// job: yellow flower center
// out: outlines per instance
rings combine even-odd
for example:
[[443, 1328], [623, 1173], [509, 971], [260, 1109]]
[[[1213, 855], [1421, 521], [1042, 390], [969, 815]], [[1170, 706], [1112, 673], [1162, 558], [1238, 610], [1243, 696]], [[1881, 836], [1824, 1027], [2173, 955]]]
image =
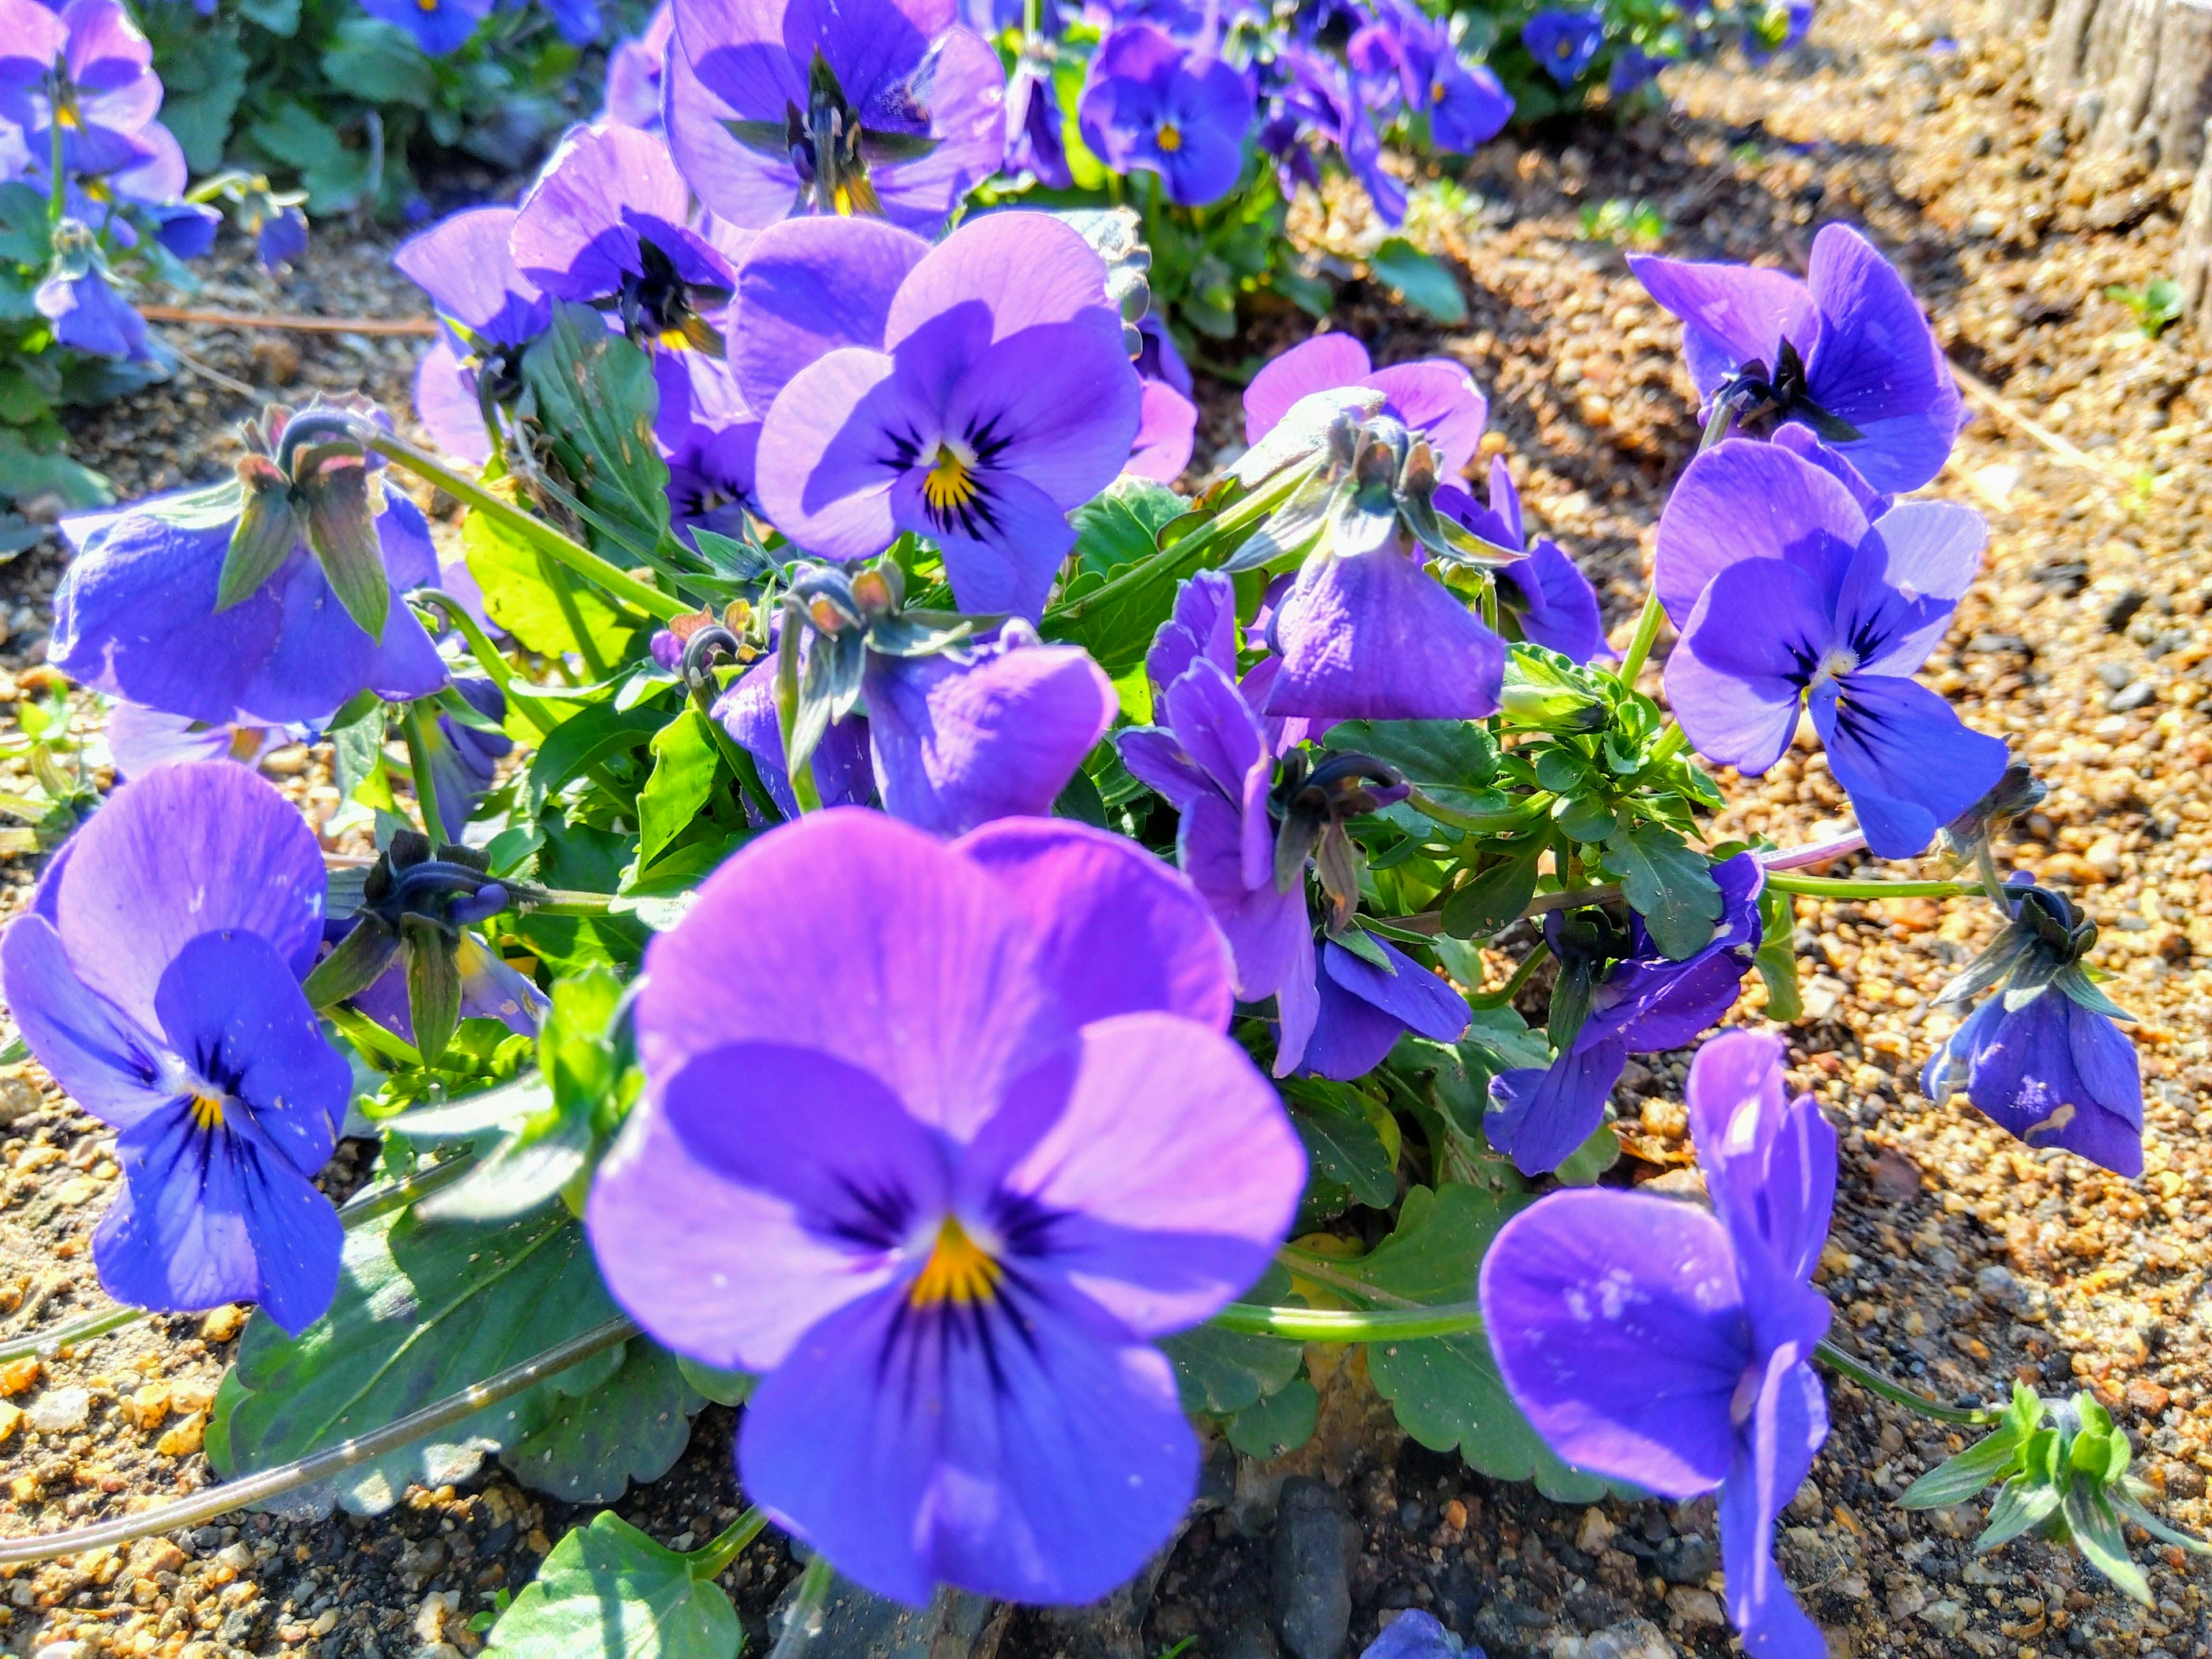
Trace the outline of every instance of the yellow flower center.
[[1430, 95], [1432, 105], [1441, 105], [1446, 99], [1447, 90], [1443, 82], [1440, 79], [1431, 82]]
[[980, 490], [969, 461], [945, 442], [940, 442], [933, 463], [923, 479], [923, 492], [926, 502], [934, 514], [943, 517], [965, 507], [975, 499]]
[[1156, 143], [1161, 151], [1167, 154], [1176, 154], [1182, 146], [1182, 137], [1177, 126], [1171, 121], [1161, 124], [1156, 133]]
[[426, 15], [437, 11], [440, 0], [417, 0], [418, 9]]
[[908, 1292], [911, 1306], [923, 1310], [948, 1303], [965, 1306], [993, 1301], [1003, 1271], [991, 1255], [970, 1237], [956, 1218], [948, 1216], [942, 1223], [927, 1262]]
[[212, 1131], [223, 1127], [225, 1095], [197, 1084], [190, 1091], [191, 1111], [194, 1124], [203, 1131]]
[[76, 130], [82, 125], [78, 112], [72, 103], [64, 101], [58, 104], [55, 110], [55, 118], [61, 127], [67, 130]]
[[833, 204], [835, 210], [840, 216], [851, 216], [854, 210], [852, 191], [847, 184], [841, 182], [835, 186], [833, 192]]
[[1555, 56], [1561, 61], [1568, 60], [1573, 56], [1574, 46], [1571, 40], [1563, 37], [1555, 46]]

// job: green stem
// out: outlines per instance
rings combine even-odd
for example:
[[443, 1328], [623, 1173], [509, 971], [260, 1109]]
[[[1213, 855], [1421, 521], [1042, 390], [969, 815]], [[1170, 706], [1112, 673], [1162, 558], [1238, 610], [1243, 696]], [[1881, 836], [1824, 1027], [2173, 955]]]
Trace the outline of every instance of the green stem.
[[[1407, 1340], [1455, 1334], [1483, 1328], [1482, 1311], [1475, 1302], [1451, 1304], [1357, 1311], [1231, 1304], [1208, 1322], [1212, 1327], [1236, 1333], [1300, 1341], [1357, 1342], [1398, 1340]], [[1313, 1277], [1303, 1266], [1295, 1271]]]
[[443, 831], [432, 768], [429, 763], [430, 738], [424, 708], [432, 699], [416, 699], [406, 705], [402, 725], [410, 766], [410, 778], [423, 830], [434, 846], [447, 840]]
[[706, 1545], [685, 1556], [691, 1577], [696, 1582], [708, 1582], [720, 1576], [764, 1528], [768, 1522], [764, 1511], [757, 1506], [746, 1510], [734, 1522]]
[[1468, 996], [1468, 1002], [1475, 1009], [1492, 1009], [1509, 1005], [1551, 953], [1547, 945], [1540, 941], [1519, 965], [1505, 984], [1497, 991], [1478, 993]]
[[1940, 880], [1889, 882], [1873, 880], [1860, 881], [1799, 875], [1792, 872], [1768, 871], [1765, 884], [1774, 890], [1797, 895], [1847, 900], [1917, 897], [1949, 897], [1984, 892], [1981, 884]]
[[50, 229], [58, 225], [64, 215], [67, 177], [64, 165], [64, 125], [60, 118], [59, 77], [58, 74], [50, 77], [50, 145], [51, 154], [50, 189], [47, 216]]
[[1307, 477], [1308, 469], [1294, 466], [1171, 545], [1139, 561], [1103, 586], [1045, 613], [1045, 626], [1055, 629], [1079, 619], [1093, 610], [1152, 580], [1159, 567], [1176, 563], [1225, 538], [1249, 530], [1280, 506]]
[[537, 554], [541, 576], [554, 598], [591, 679], [595, 682], [606, 678], [609, 670], [580, 611], [568, 572], [541, 548]]
[[1625, 689], [1632, 690], [1658, 635], [1663, 615], [1663, 611], [1655, 588], [1647, 597], [1629, 645], [1615, 675], [1618, 684]]
[[780, 736], [785, 755], [789, 781], [799, 814], [819, 810], [821, 803], [811, 764], [811, 756], [793, 760], [792, 741], [797, 721], [799, 696], [799, 641], [802, 625], [797, 615], [787, 616], [779, 639], [779, 654], [774, 691]]
[[374, 428], [361, 434], [366, 446], [453, 495], [619, 599], [656, 619], [668, 621], [690, 610], [682, 600], [645, 584], [547, 524], [403, 440]]
[[818, 1553], [809, 1558], [785, 1616], [782, 1630], [768, 1659], [797, 1659], [818, 1632], [818, 1620], [835, 1571], [827, 1557]]
[[1664, 762], [1683, 749], [1687, 741], [1686, 732], [1670, 717], [1668, 725], [1647, 756], [1646, 765], [1652, 765]]
[[1449, 807], [1415, 788], [1408, 794], [1406, 803], [1432, 821], [1478, 835], [1505, 833], [1539, 820], [1549, 811], [1555, 797], [1548, 792], [1540, 792], [1504, 811], [1492, 813], [1472, 813]]
[[1965, 1425], [1984, 1425], [1998, 1422], [2005, 1414], [2003, 1407], [1969, 1407], [1949, 1405], [1926, 1398], [1879, 1373], [1824, 1340], [1814, 1350], [1814, 1358], [1821, 1364], [1881, 1397], [1937, 1420]]

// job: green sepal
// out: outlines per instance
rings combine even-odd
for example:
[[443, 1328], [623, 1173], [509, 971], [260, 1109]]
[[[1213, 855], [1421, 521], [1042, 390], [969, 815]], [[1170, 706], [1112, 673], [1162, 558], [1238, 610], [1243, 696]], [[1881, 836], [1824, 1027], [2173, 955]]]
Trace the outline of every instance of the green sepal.
[[368, 988], [388, 967], [400, 948], [400, 940], [387, 923], [374, 915], [358, 915], [353, 928], [311, 972], [301, 988], [311, 1006], [319, 1010], [343, 1001]]
[[366, 457], [356, 446], [336, 443], [307, 447], [295, 461], [307, 504], [307, 538], [333, 590], [349, 617], [380, 646], [390, 607], [391, 592], [379, 534]]
[[408, 957], [407, 981], [410, 1018], [414, 1030], [416, 1048], [425, 1065], [434, 1064], [452, 1038], [460, 1018], [461, 986], [458, 962], [458, 939], [443, 927], [431, 919], [410, 915], [402, 920], [402, 931]]
[[297, 545], [304, 532], [285, 481], [266, 458], [250, 456], [240, 462], [240, 507], [219, 578], [214, 610], [218, 615], [252, 597], [270, 578]]

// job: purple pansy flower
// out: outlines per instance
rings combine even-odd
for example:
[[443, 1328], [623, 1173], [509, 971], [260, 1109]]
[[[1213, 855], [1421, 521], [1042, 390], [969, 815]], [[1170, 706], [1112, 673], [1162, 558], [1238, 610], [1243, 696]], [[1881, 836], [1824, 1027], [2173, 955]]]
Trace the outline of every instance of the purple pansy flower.
[[149, 356], [145, 321], [113, 289], [94, 233], [76, 219], [64, 218], [52, 228], [53, 264], [33, 295], [34, 308], [52, 323], [54, 339], [63, 346], [109, 357], [141, 359]]
[[362, 9], [372, 16], [407, 30], [424, 54], [434, 57], [447, 54], [464, 45], [493, 9], [494, 0], [360, 0]]
[[[1170, 1365], [1148, 1339], [1203, 1322], [1261, 1273], [1293, 1218], [1307, 1161], [1276, 1097], [1224, 1030], [1232, 1006], [1218, 939], [1188, 886], [1126, 839], [1053, 820], [1007, 819], [949, 845], [878, 814], [847, 810], [815, 814], [750, 844], [708, 880], [687, 919], [653, 941], [635, 1019], [647, 1093], [593, 1183], [586, 1222], [609, 1288], [658, 1341], [706, 1364], [761, 1373], [738, 1437], [739, 1475], [749, 1496], [864, 1586], [918, 1604], [940, 1583], [1024, 1602], [1085, 1602], [1122, 1582], [1171, 1534], [1194, 1488], [1199, 1457]], [[795, 890], [811, 894], [805, 927], [762, 931], [757, 919]]]
[[418, 364], [415, 384], [416, 410], [424, 426], [447, 453], [483, 466], [491, 456], [480, 388], [481, 375], [490, 372], [496, 385], [517, 378], [520, 350], [548, 326], [551, 308], [542, 290], [515, 266], [510, 243], [518, 210], [503, 206], [464, 210], [407, 240], [393, 256], [394, 266], [430, 296], [442, 332]]
[[1352, 85], [1350, 70], [1323, 52], [1289, 46], [1277, 53], [1273, 64], [1269, 118], [1258, 137], [1262, 148], [1276, 156], [1285, 195], [1293, 195], [1298, 184], [1318, 185], [1320, 174], [1304, 140], [1310, 131], [1336, 146], [1346, 167], [1367, 191], [1377, 217], [1393, 228], [1403, 223], [1408, 199], [1406, 185], [1383, 167], [1382, 143], [1364, 102]]
[[257, 260], [268, 270], [297, 261], [306, 252], [309, 244], [309, 228], [307, 218], [299, 207], [287, 204], [263, 216], [255, 228]]
[[1492, 456], [1487, 506], [1479, 507], [1469, 495], [1452, 485], [1439, 486], [1434, 501], [1437, 512], [1449, 515], [1480, 538], [1510, 552], [1527, 548], [1527, 558], [1498, 569], [1501, 596], [1516, 612], [1526, 639], [1583, 663], [1614, 657], [1605, 634], [1601, 607], [1594, 587], [1563, 550], [1547, 536], [1527, 540], [1520, 499], [1503, 456]]
[[[1762, 934], [1757, 900], [1765, 873], [1755, 856], [1747, 852], [1713, 867], [1723, 910], [1710, 942], [1683, 961], [1670, 960], [1653, 944], [1640, 916], [1632, 914], [1630, 951], [1591, 992], [1588, 1015], [1550, 1067], [1511, 1069], [1492, 1078], [1485, 1128], [1492, 1146], [1512, 1157], [1517, 1167], [1531, 1176], [1553, 1170], [1576, 1152], [1603, 1122], [1605, 1105], [1630, 1054], [1680, 1048], [1721, 1018], [1734, 1003]], [[1545, 935], [1563, 963], [1570, 960], [1563, 913], [1547, 914]]]
[[957, 21], [955, 0], [678, 0], [664, 105], [669, 137], [683, 171], [709, 210], [737, 226], [767, 227], [799, 210], [880, 213], [902, 227], [933, 232], [974, 186], [998, 169], [1005, 149], [1004, 72], [996, 52], [980, 35]]
[[1428, 118], [1431, 138], [1437, 150], [1468, 155], [1497, 136], [1511, 117], [1516, 102], [1487, 64], [1463, 63], [1455, 50], [1449, 25], [1407, 3], [1387, 4], [1382, 18], [1360, 30], [1347, 45], [1347, 54], [1357, 65], [1364, 59], [1371, 74], [1383, 80], [1390, 100], [1402, 99], [1407, 110]]
[[564, 41], [574, 46], [588, 46], [598, 41], [602, 27], [600, 0], [540, 0]]
[[294, 1334], [323, 1313], [335, 1291], [343, 1232], [333, 1206], [312, 1183], [331, 1154], [351, 1093], [349, 1066], [326, 1043], [299, 983], [319, 942], [325, 879], [316, 839], [290, 802], [246, 768], [218, 763], [161, 766], [120, 787], [71, 842], [42, 882], [33, 908], [0, 935], [0, 984], [27, 1044], [78, 1105], [114, 1127], [124, 1184], [94, 1237], [93, 1257], [103, 1286], [120, 1302], [182, 1312], [250, 1299]]
[[1921, 488], [1940, 473], [1965, 418], [1964, 403], [1942, 350], [1903, 278], [1860, 233], [1845, 225], [1830, 224], [1815, 237], [1806, 283], [1778, 270], [1629, 255], [1630, 267], [1657, 302], [1684, 322], [1684, 355], [1693, 381], [1708, 402], [1720, 398], [1754, 422], [1802, 422], [1826, 436], [1875, 490], [1902, 493]]
[[227, 760], [252, 767], [268, 751], [298, 740], [287, 728], [257, 720], [210, 724], [155, 710], [125, 700], [118, 700], [110, 713], [105, 735], [118, 778], [136, 778], [160, 765], [179, 762]]
[[1255, 90], [1246, 72], [1206, 52], [1187, 48], [1152, 23], [1125, 21], [1109, 33], [1093, 58], [1078, 110], [1084, 142], [1117, 173], [1143, 168], [1160, 175], [1169, 199], [1182, 206], [1203, 206], [1218, 199], [1234, 187], [1243, 167], [1243, 138], [1253, 122]]
[[673, 527], [680, 531], [697, 526], [742, 540], [748, 532], [747, 515], [755, 505], [757, 452], [763, 422], [748, 409], [726, 362], [694, 349], [657, 352], [653, 366], [660, 398], [654, 430], [671, 475], [666, 486]]
[[1599, 52], [1604, 40], [1604, 18], [1599, 12], [1553, 9], [1537, 12], [1522, 25], [1520, 39], [1533, 59], [1562, 88], [1571, 86]]
[[1487, 413], [1486, 400], [1465, 366], [1446, 357], [1425, 358], [1377, 369], [1363, 344], [1347, 334], [1332, 332], [1316, 336], [1279, 355], [1258, 371], [1243, 394], [1247, 444], [1258, 444], [1301, 399], [1318, 392], [1364, 386], [1383, 394], [1382, 410], [1428, 439], [1443, 474], [1462, 474], [1477, 453]]
[[663, 83], [674, 24], [672, 0], [660, 0], [641, 35], [620, 41], [608, 54], [602, 119], [656, 133], [663, 132]]
[[1616, 55], [1608, 78], [1608, 92], [1616, 99], [1625, 97], [1655, 82], [1662, 71], [1674, 66], [1677, 59], [1672, 56], [1650, 54], [1635, 45], [1624, 46]]
[[1700, 454], [1686, 471], [1662, 515], [1655, 568], [1655, 589], [1682, 635], [1664, 671], [1667, 696], [1686, 735], [1705, 757], [1757, 775], [1776, 763], [1793, 739], [1801, 708], [1808, 705], [1836, 780], [1849, 793], [1871, 850], [1882, 858], [1910, 857], [1996, 783], [2007, 763], [2004, 743], [1968, 729], [1943, 699], [1909, 678], [1947, 632], [1951, 614], [1978, 567], [1987, 528], [1972, 510], [1943, 502], [1903, 502], [1869, 525], [1853, 494], [1832, 476], [1779, 447], [1731, 439]]
[[1066, 516], [1121, 471], [1139, 427], [1141, 394], [1098, 255], [1072, 226], [1043, 214], [1010, 210], [967, 221], [934, 249], [890, 227], [847, 220], [789, 222], [763, 233], [742, 264], [732, 326], [732, 361], [748, 405], [768, 410], [759, 450], [759, 495], [767, 517], [802, 548], [847, 562], [880, 553], [904, 530], [934, 538], [961, 609], [1038, 617], [1075, 533]]
[[[510, 738], [464, 723], [450, 712], [441, 712], [429, 730], [428, 758], [439, 811], [441, 833], [446, 841], [459, 843], [478, 802], [496, 780], [499, 762], [514, 750]], [[456, 676], [453, 690], [479, 714], [495, 722], [505, 719], [506, 698], [494, 681], [480, 676]]]
[[1831, 1321], [1828, 1302], [1806, 1281], [1827, 1234], [1836, 1140], [1808, 1096], [1783, 1106], [1778, 1039], [1745, 1032], [1715, 1039], [1694, 1062], [1688, 1095], [1717, 1215], [1658, 1196], [1602, 1189], [1556, 1192], [1514, 1217], [1501, 1230], [1483, 1261], [1480, 1295], [1500, 1371], [1516, 1402], [1555, 1453], [1575, 1464], [1680, 1501], [1717, 1489], [1729, 1612], [1748, 1651], [1762, 1659], [1826, 1659], [1826, 1640], [1788, 1593], [1772, 1553], [1773, 1527], [1808, 1472], [1828, 1428], [1825, 1398], [1809, 1359]]
[[2142, 1172], [2142, 1097], [2139, 1056], [2113, 1020], [2131, 1018], [2106, 997], [2079, 964], [2097, 935], [2068, 899], [2017, 872], [2001, 899], [2014, 918], [1981, 959], [1938, 996], [1937, 1006], [1962, 1005], [2000, 981], [2003, 987], [1973, 1012], [1929, 1059], [1921, 1076], [1923, 1094], [1939, 1103], [1962, 1091], [1977, 1109], [2028, 1145], [2061, 1146], [2130, 1180]]
[[[0, 112], [22, 127], [33, 163], [42, 167], [52, 155], [53, 126], [58, 112], [62, 166], [70, 175], [99, 175], [129, 169], [147, 159], [153, 150], [144, 134], [160, 110], [165, 90], [151, 64], [152, 46], [119, 0], [71, 0], [58, 15], [68, 34], [55, 75], [7, 86], [0, 80]], [[19, 67], [48, 44], [48, 32], [42, 23], [26, 30]]]

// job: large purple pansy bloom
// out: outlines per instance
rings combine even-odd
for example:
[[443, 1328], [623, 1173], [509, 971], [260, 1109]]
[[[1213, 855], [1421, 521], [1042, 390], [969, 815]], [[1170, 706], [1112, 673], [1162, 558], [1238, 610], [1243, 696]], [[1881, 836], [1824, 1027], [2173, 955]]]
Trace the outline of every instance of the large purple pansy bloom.
[[1601, 611], [1595, 588], [1562, 548], [1547, 536], [1528, 543], [1520, 499], [1503, 456], [1492, 456], [1487, 506], [1478, 506], [1468, 493], [1449, 484], [1438, 487], [1435, 507], [1490, 544], [1511, 552], [1527, 548], [1527, 558], [1497, 573], [1526, 639], [1583, 663], [1613, 657], [1604, 631]]
[[1382, 411], [1427, 438], [1437, 454], [1441, 473], [1462, 474], [1477, 453], [1487, 414], [1487, 403], [1466, 367], [1449, 358], [1425, 358], [1376, 370], [1364, 346], [1347, 334], [1328, 333], [1315, 337], [1278, 356], [1258, 372], [1243, 394], [1247, 444], [1258, 444], [1302, 398], [1317, 392], [1362, 386], [1383, 394]]
[[1902, 502], [1869, 525], [1855, 495], [1833, 476], [1779, 447], [1731, 439], [1699, 455], [1686, 471], [1662, 514], [1655, 569], [1656, 592], [1683, 635], [1665, 670], [1666, 693], [1687, 736], [1705, 757], [1756, 775], [1775, 764], [1793, 738], [1801, 708], [1808, 706], [1836, 780], [1848, 791], [1871, 850], [1885, 859], [1911, 856], [1998, 781], [2007, 762], [2004, 743], [1968, 729], [1946, 702], [1909, 678], [1941, 640], [1980, 562], [1987, 527], [1972, 510], [1942, 502]]
[[482, 466], [492, 453], [479, 389], [480, 376], [489, 371], [497, 380], [512, 377], [520, 349], [546, 328], [551, 308], [542, 290], [516, 267], [510, 244], [518, 210], [507, 207], [486, 207], [458, 212], [404, 243], [392, 258], [395, 267], [428, 295], [441, 327], [441, 335], [418, 364], [415, 385], [416, 409], [425, 427], [447, 453]]
[[1246, 72], [1206, 52], [1185, 46], [1153, 23], [1121, 23], [1109, 33], [1092, 58], [1078, 111], [1084, 141], [1116, 173], [1142, 168], [1159, 174], [1170, 200], [1183, 206], [1203, 206], [1218, 199], [1234, 187], [1243, 167], [1243, 141], [1255, 114], [1255, 89]]
[[974, 186], [997, 170], [1004, 152], [1004, 70], [993, 47], [957, 21], [954, 0], [678, 0], [664, 101], [668, 137], [683, 171], [708, 209], [737, 226], [767, 227], [809, 205], [841, 213], [877, 207], [895, 223], [933, 232]]
[[[0, 93], [0, 112], [23, 127], [31, 157], [42, 167], [51, 155], [54, 125], [59, 120], [62, 167], [72, 175], [105, 174], [132, 168], [155, 154], [145, 135], [162, 105], [165, 88], [152, 66], [152, 46], [119, 0], [73, 0], [58, 11], [66, 34], [55, 77], [45, 84], [21, 82]], [[21, 32], [23, 61], [49, 43], [48, 26], [35, 21]]]
[[[1756, 1659], [1826, 1659], [1823, 1633], [1793, 1601], [1772, 1554], [1772, 1528], [1808, 1472], [1828, 1428], [1825, 1398], [1809, 1359], [1830, 1322], [1829, 1304], [1805, 1279], [1826, 1235], [1834, 1176], [1834, 1139], [1808, 1097], [1782, 1106], [1778, 1041], [1743, 1033], [1716, 1040], [1694, 1065], [1689, 1092], [1717, 1216], [1670, 1199], [1603, 1189], [1558, 1192], [1508, 1221], [1485, 1258], [1479, 1290], [1498, 1366], [1514, 1400], [1552, 1449], [1567, 1461], [1679, 1501], [1717, 1489], [1729, 1613]], [[1728, 1148], [1717, 1156], [1703, 1129], [1724, 1125]]]
[[744, 263], [732, 325], [733, 362], [748, 404], [768, 410], [759, 452], [759, 493], [768, 517], [802, 548], [843, 562], [882, 552], [903, 529], [935, 538], [962, 610], [1040, 617], [1059, 565], [1075, 538], [1066, 515], [1119, 474], [1139, 427], [1141, 394], [1098, 255], [1071, 225], [1042, 214], [1011, 210], [969, 221], [917, 258], [890, 227], [833, 220], [801, 240], [782, 227], [763, 234]]
[[656, 353], [653, 367], [660, 398], [654, 433], [669, 466], [668, 495], [673, 526], [681, 531], [700, 526], [738, 539], [748, 534], [747, 514], [755, 503], [757, 457], [763, 422], [747, 407], [726, 362], [696, 350], [679, 349]]
[[351, 1091], [349, 1067], [326, 1043], [298, 982], [318, 948], [325, 881], [316, 839], [289, 801], [246, 768], [221, 762], [161, 766], [121, 787], [76, 837], [42, 884], [33, 908], [0, 935], [0, 988], [30, 1049], [79, 1105], [115, 1127], [124, 1185], [94, 1237], [94, 1261], [104, 1287], [118, 1300], [161, 1310], [191, 1310], [250, 1299], [295, 1334], [320, 1316], [335, 1291], [343, 1232], [332, 1205], [312, 1183], [332, 1151]]
[[[1724, 908], [1711, 942], [1683, 961], [1670, 960], [1651, 942], [1640, 917], [1631, 915], [1631, 951], [1593, 991], [1588, 1017], [1550, 1067], [1509, 1070], [1492, 1079], [1486, 1131], [1493, 1146], [1509, 1154], [1525, 1174], [1552, 1171], [1576, 1152], [1602, 1123], [1606, 1103], [1631, 1053], [1662, 1051], [1683, 1046], [1723, 1016], [1735, 1001], [1762, 933], [1757, 899], [1765, 876], [1757, 857], [1746, 852], [1714, 867]], [[1556, 911], [1547, 921], [1547, 936], [1558, 946], [1561, 931]]]
[[1857, 430], [1858, 439], [1837, 441], [1841, 453], [1878, 491], [1906, 492], [1927, 484], [1942, 470], [1966, 416], [1963, 400], [1939, 343], [1903, 278], [1862, 234], [1847, 226], [1831, 223], [1814, 240], [1807, 282], [1778, 270], [1630, 255], [1630, 266], [1656, 301], [1684, 322], [1684, 353], [1692, 380], [1708, 400], [1722, 393], [1753, 367], [1761, 373], [1775, 419], [1823, 426], [1822, 414]]
[[360, 0], [364, 10], [374, 17], [407, 30], [424, 54], [434, 57], [447, 54], [464, 45], [494, 8], [495, 0]]
[[1522, 26], [1520, 39], [1533, 59], [1562, 88], [1571, 86], [1601, 49], [1604, 37], [1604, 19], [1601, 12], [1551, 9], [1537, 12]]
[[[1128, 841], [1054, 820], [1007, 819], [950, 845], [878, 814], [847, 810], [813, 815], [749, 845], [708, 880], [690, 917], [653, 942], [635, 1023], [649, 1091], [594, 1182], [586, 1221], [610, 1289], [658, 1341], [707, 1364], [761, 1373], [738, 1437], [740, 1480], [756, 1502], [864, 1586], [918, 1604], [940, 1583], [1024, 1602], [1086, 1602], [1127, 1578], [1171, 1534], [1194, 1488], [1199, 1457], [1170, 1365], [1148, 1339], [1203, 1322], [1261, 1273], [1294, 1217], [1307, 1160], [1273, 1091], [1224, 1031], [1232, 1006], [1218, 936], [1188, 886]], [[763, 931], [757, 921], [799, 890], [810, 894], [805, 926]]]

